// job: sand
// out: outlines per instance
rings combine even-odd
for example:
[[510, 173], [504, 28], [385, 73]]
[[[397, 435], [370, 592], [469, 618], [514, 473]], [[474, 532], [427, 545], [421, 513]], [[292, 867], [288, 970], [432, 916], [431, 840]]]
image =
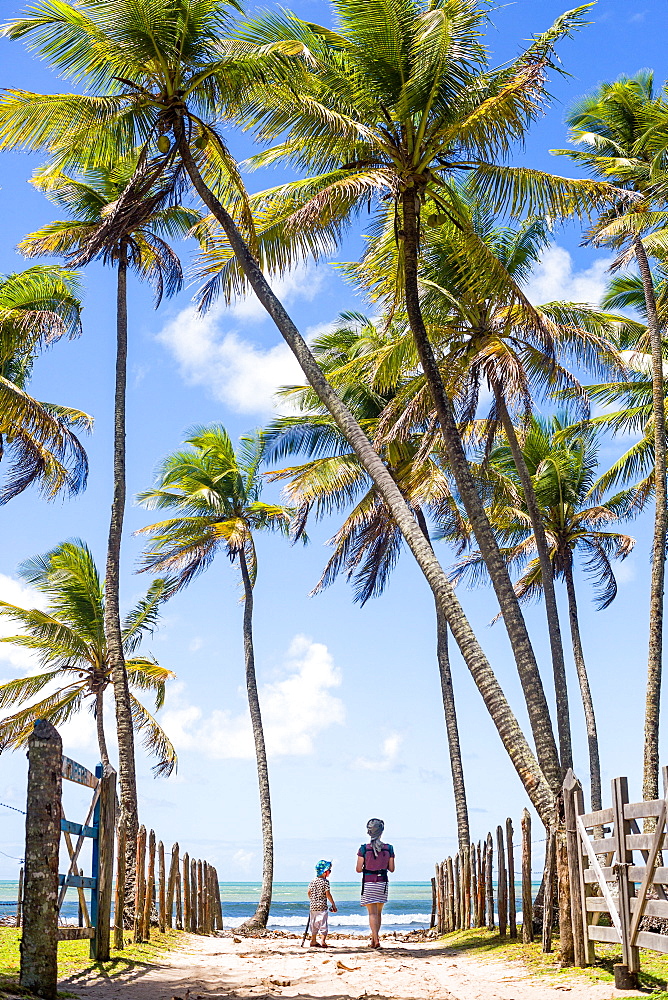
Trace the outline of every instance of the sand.
[[112, 975], [92, 979], [78, 973], [61, 982], [60, 990], [70, 990], [83, 1000], [113, 1000], [120, 997], [136, 1000], [212, 1000], [216, 998], [301, 998], [307, 1000], [503, 1000], [610, 1000], [614, 997], [644, 995], [640, 993], [615, 990], [612, 985], [593, 984], [564, 974], [556, 982], [530, 974], [521, 962], [510, 962], [445, 948], [439, 942], [405, 943], [386, 938], [381, 951], [370, 951], [362, 938], [332, 940], [332, 947], [326, 950], [301, 948], [299, 939], [289, 938], [242, 939], [239, 943], [230, 938], [206, 938], [186, 934], [182, 950], [166, 952], [160, 966], [116, 972]]

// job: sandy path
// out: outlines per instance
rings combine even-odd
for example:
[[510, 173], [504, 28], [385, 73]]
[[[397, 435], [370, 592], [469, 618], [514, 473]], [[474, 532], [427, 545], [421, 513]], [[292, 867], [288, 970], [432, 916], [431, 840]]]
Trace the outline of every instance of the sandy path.
[[610, 985], [594, 985], [564, 976], [556, 986], [527, 973], [522, 964], [489, 959], [443, 949], [438, 942], [407, 944], [386, 940], [382, 952], [370, 952], [359, 938], [335, 941], [329, 951], [302, 949], [296, 939], [245, 939], [239, 944], [228, 938], [204, 938], [188, 935], [183, 950], [165, 953], [163, 966], [123, 972], [121, 966], [112, 976], [93, 979], [77, 973], [61, 983], [61, 989], [71, 990], [83, 1000], [113, 1000], [119, 996], [136, 1000], [213, 1000], [217, 998], [301, 998], [305, 1000], [442, 1000], [605, 1000], [620, 996], [639, 996], [643, 994], [617, 991]]

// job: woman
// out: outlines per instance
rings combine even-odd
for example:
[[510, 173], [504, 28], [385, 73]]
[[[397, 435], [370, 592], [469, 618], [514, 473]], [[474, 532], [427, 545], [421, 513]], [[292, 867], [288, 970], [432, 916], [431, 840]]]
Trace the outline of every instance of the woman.
[[362, 886], [361, 905], [367, 906], [371, 936], [370, 948], [381, 948], [379, 935], [382, 919], [382, 910], [388, 896], [388, 872], [395, 872], [395, 852], [392, 846], [381, 841], [384, 825], [383, 821], [373, 817], [367, 824], [367, 832], [371, 841], [367, 844], [362, 844], [358, 852], [356, 871], [362, 874]]

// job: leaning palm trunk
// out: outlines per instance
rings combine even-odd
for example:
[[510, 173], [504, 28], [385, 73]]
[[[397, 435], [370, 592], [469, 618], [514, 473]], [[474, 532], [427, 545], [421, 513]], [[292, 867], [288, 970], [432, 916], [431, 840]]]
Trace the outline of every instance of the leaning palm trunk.
[[274, 857], [271, 806], [267, 759], [255, 670], [252, 621], [253, 615], [253, 588], [248, 569], [245, 553], [242, 547], [239, 552], [239, 558], [244, 590], [243, 632], [247, 691], [250, 715], [255, 746], [260, 802], [261, 822], [263, 846], [263, 862], [261, 894], [254, 915], [241, 926], [241, 930], [252, 930], [266, 927], [272, 899], [273, 871]]
[[451, 402], [447, 397], [425, 326], [419, 300], [418, 266], [419, 224], [414, 187], [408, 187], [402, 196], [405, 297], [406, 310], [425, 378], [430, 389], [441, 429], [449, 463], [498, 600], [515, 658], [533, 734], [538, 760], [552, 791], [556, 794], [561, 784], [560, 766], [548, 706], [534, 653], [523, 616], [505, 563], [479, 497], [455, 419]]
[[96, 729], [100, 754], [100, 760], [104, 769], [108, 768], [110, 764], [106, 739], [106, 735], [104, 731], [103, 714], [103, 689], [99, 687], [95, 694], [95, 710]]
[[121, 627], [119, 593], [121, 544], [126, 490], [125, 473], [125, 425], [127, 358], [127, 260], [125, 246], [121, 245], [118, 262], [117, 291], [117, 339], [114, 424], [113, 495], [106, 561], [104, 627], [114, 692], [119, 761], [120, 797], [120, 823], [124, 826], [127, 846], [124, 921], [128, 927], [132, 916], [135, 857], [134, 845], [138, 828], [138, 818], [132, 709], [124, 657]]
[[646, 695], [643, 786], [643, 798], [656, 800], [659, 796], [659, 719], [662, 670], [663, 628], [663, 605], [668, 512], [666, 489], [666, 444], [663, 355], [662, 343], [652, 276], [644, 246], [640, 237], [635, 237], [634, 246], [644, 291], [651, 350], [655, 468], [654, 472], [655, 510], [650, 598], [648, 665]]
[[534, 535], [541, 572], [553, 670], [557, 716], [557, 727], [559, 742], [560, 760], [563, 774], [573, 765], [567, 682], [562, 639], [554, 583], [553, 569], [543, 522], [528, 469], [500, 387], [494, 384], [494, 392], [497, 412], [507, 438], [524, 495]]
[[591, 795], [591, 811], [598, 811], [602, 809], [601, 779], [599, 749], [595, 714], [580, 636], [579, 620], [575, 589], [571, 564], [568, 563], [564, 572], [568, 599], [569, 615], [574, 660], [579, 682], [585, 718], [589, 755]]
[[428, 542], [424, 537], [395, 482], [357, 421], [326, 379], [302, 336], [269, 285], [232, 218], [204, 182], [193, 159], [183, 133], [178, 138], [180, 153], [196, 192], [222, 227], [238, 262], [258, 298], [295, 356], [306, 378], [351, 446], [385, 502], [432, 590], [435, 600], [445, 615], [464, 659], [483, 698], [504, 746], [527, 792], [539, 815], [548, 817], [554, 800], [554, 795], [520, 727], [461, 607], [454, 591]]
[[437, 632], [437, 654], [443, 704], [446, 724], [455, 807], [457, 819], [458, 841], [460, 851], [470, 846], [470, 835], [467, 803], [458, 727], [448, 648], [448, 627], [447, 620], [436, 604]]

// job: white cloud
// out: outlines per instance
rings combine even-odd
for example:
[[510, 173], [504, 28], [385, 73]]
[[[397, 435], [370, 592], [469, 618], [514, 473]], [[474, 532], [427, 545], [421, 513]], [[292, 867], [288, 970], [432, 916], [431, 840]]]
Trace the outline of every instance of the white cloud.
[[200, 650], [203, 645], [203, 641], [201, 637], [194, 637], [189, 644], [189, 652], [196, 652]]
[[[282, 340], [267, 349], [241, 335], [236, 320], [241, 320], [245, 329], [249, 320], [257, 324], [269, 318], [254, 295], [236, 300], [230, 307], [218, 305], [202, 316], [193, 306], [182, 310], [157, 336], [178, 362], [181, 374], [189, 385], [202, 385], [216, 398], [237, 412], [266, 416], [279, 407], [274, 393], [282, 385], [303, 383], [304, 377], [290, 350]], [[288, 303], [298, 298], [310, 301], [320, 292], [326, 271], [301, 266], [272, 285], [283, 302]]]
[[527, 297], [536, 305], [557, 300], [588, 303], [598, 306], [609, 279], [607, 272], [613, 258], [599, 258], [588, 268], [581, 271], [574, 271], [572, 258], [568, 251], [558, 246], [551, 246], [544, 253], [540, 263], [535, 269], [526, 287]]
[[250, 869], [252, 861], [255, 856], [254, 852], [249, 851], [242, 849], [238, 849], [232, 856], [232, 861], [236, 866], [239, 869], [243, 872], [247, 873]]
[[[44, 609], [46, 605], [45, 597], [38, 591], [9, 576], [0, 573], [0, 600], [21, 607], [30, 609], [35, 608]], [[0, 662], [8, 663], [14, 668], [26, 672], [36, 669], [38, 662], [36, 654], [30, 650], [17, 645], [1, 642], [0, 647]], [[6, 637], [20, 634], [22, 630], [15, 621], [11, 620], [3, 615], [0, 619], [0, 637]]]
[[[341, 684], [341, 675], [325, 645], [317, 643], [302, 635], [297, 635], [289, 648], [284, 678], [263, 685], [259, 693], [267, 752], [270, 756], [312, 754], [316, 736], [331, 725], [343, 723], [345, 714], [342, 701], [330, 692]], [[214, 759], [233, 758], [253, 759], [255, 752], [248, 710], [235, 716], [230, 710], [214, 710], [208, 716], [197, 706], [184, 703], [183, 685], [174, 685], [169, 693], [167, 707], [162, 717], [162, 725], [178, 749], [196, 748]]]
[[392, 769], [396, 766], [399, 753], [403, 740], [403, 736], [397, 733], [392, 733], [383, 741], [379, 756], [375, 758], [358, 757], [353, 763], [353, 767], [360, 769], [375, 771], [387, 771]]

